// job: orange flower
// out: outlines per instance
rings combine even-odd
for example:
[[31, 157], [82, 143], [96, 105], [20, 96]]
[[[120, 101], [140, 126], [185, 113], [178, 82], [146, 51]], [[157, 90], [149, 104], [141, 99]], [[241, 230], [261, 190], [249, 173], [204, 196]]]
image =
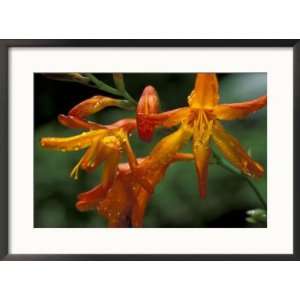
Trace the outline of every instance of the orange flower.
[[[85, 117], [108, 106], [118, 106], [122, 107], [122, 103], [118, 100], [100, 96], [96, 96], [80, 103], [70, 110], [67, 116], [61, 114], [58, 119], [62, 124], [71, 128], [82, 128], [87, 130], [76, 136], [60, 138], [52, 137], [42, 138], [41, 145], [46, 148], [64, 151], [75, 151], [87, 148], [85, 153], [70, 174], [77, 180], [79, 168], [87, 171], [94, 170], [100, 163], [104, 161], [104, 169], [102, 174], [101, 183], [89, 191], [79, 195], [76, 205], [78, 210], [83, 211], [94, 209], [107, 218], [109, 227], [120, 227], [127, 226], [142, 227], [145, 209], [155, 187], [163, 177], [168, 166], [174, 161], [192, 159], [192, 154], [178, 154], [177, 150], [182, 146], [191, 132], [189, 126], [182, 125], [177, 131], [164, 138], [154, 147], [149, 156], [143, 159], [136, 159], [128, 139], [128, 133], [136, 128], [136, 122], [133, 118], [120, 120], [110, 125], [103, 125], [86, 120]], [[144, 113], [157, 111], [157, 101], [155, 89], [147, 86], [141, 98], [142, 102], [138, 109]], [[120, 165], [120, 158], [122, 149], [127, 153], [128, 163]]]
[[108, 221], [108, 227], [142, 227], [144, 218], [145, 210], [155, 187], [162, 179], [168, 166], [173, 162], [193, 159], [193, 154], [176, 153], [173, 158], [165, 164], [159, 164], [159, 168], [155, 168], [155, 172], [150, 172], [147, 168], [152, 165], [156, 165], [150, 156], [142, 159], [138, 159], [138, 172], [147, 178], [150, 189], [145, 188], [138, 176], [133, 172], [128, 163], [119, 164], [114, 181], [110, 188], [108, 189], [103, 188], [104, 182], [98, 185], [88, 192], [82, 193], [78, 196], [78, 200], [75, 206], [81, 211], [86, 211], [96, 209], [100, 215], [104, 216]]
[[[201, 73], [197, 75], [194, 89], [188, 97], [188, 102], [189, 106], [162, 113], [155, 114], [150, 114], [138, 113], [138, 117], [142, 122], [146, 126], [152, 127], [157, 126], [171, 127], [179, 124], [183, 124], [192, 128], [192, 134], [186, 134], [193, 137], [193, 150], [198, 178], [199, 191], [202, 198], [206, 197], [208, 168], [209, 158], [211, 153], [210, 146], [210, 140], [212, 139], [226, 158], [237, 168], [247, 175], [255, 177], [259, 177], [263, 175], [264, 171], [263, 167], [252, 159], [243, 149], [238, 140], [224, 130], [219, 120], [231, 120], [245, 118], [251, 113], [263, 108], [267, 102], [267, 97], [263, 96], [240, 103], [224, 104], [219, 104], [219, 88], [217, 78], [215, 74], [209, 74]], [[168, 151], [173, 151], [170, 147]]]
[[[145, 210], [156, 185], [160, 182], [164, 175], [166, 170], [170, 164], [176, 161], [189, 160], [193, 159], [193, 155], [189, 154], [177, 153], [177, 150], [187, 141], [187, 137], [190, 131], [189, 127], [181, 126], [178, 130], [164, 138], [154, 147], [149, 156], [142, 159], [135, 159], [134, 153], [128, 163], [118, 164], [116, 171], [109, 168], [105, 168], [101, 183], [89, 191], [79, 194], [76, 206], [80, 211], [86, 211], [95, 209], [108, 220], [108, 227], [125, 227], [129, 226], [136, 227], [142, 227]], [[111, 183], [107, 189], [107, 178], [111, 178], [112, 174], [116, 175]]]
[[71, 172], [71, 176], [77, 179], [80, 168], [86, 171], [92, 171], [102, 162], [104, 162], [104, 169], [102, 181], [104, 190], [108, 190], [114, 179], [117, 168], [120, 158], [123, 149], [131, 160], [133, 156], [132, 151], [128, 138], [128, 134], [137, 127], [135, 119], [126, 119], [120, 120], [110, 125], [103, 125], [87, 121], [84, 118], [108, 106], [114, 106], [123, 107], [123, 101], [101, 96], [95, 96], [80, 103], [70, 110], [67, 116], [61, 114], [57, 119], [64, 125], [73, 128], [82, 128], [88, 130], [80, 134], [70, 137], [56, 138], [58, 137], [46, 137], [41, 139], [41, 145], [46, 148], [63, 151], [76, 151], [87, 148], [87, 150]]

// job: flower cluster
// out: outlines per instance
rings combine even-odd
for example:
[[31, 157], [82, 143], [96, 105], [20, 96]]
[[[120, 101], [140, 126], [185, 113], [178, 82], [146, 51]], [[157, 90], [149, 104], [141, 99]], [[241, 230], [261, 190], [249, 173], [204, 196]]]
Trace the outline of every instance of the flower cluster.
[[[95, 96], [80, 103], [70, 110], [67, 115], [58, 115], [58, 122], [70, 128], [79, 128], [84, 131], [80, 134], [75, 136], [63, 138], [49, 137], [42, 138], [41, 145], [46, 148], [64, 151], [77, 151], [81, 149], [87, 149], [71, 172], [71, 176], [77, 179], [79, 170], [94, 171], [101, 163], [104, 167], [101, 180], [99, 184], [89, 191], [79, 194], [76, 206], [79, 211], [95, 210], [106, 218], [110, 227], [142, 227], [146, 208], [152, 194], [156, 186], [162, 179], [168, 167], [173, 163], [184, 160], [193, 160], [197, 171], [200, 197], [205, 198], [207, 187], [208, 166], [211, 153], [211, 142], [212, 140], [229, 162], [247, 176], [258, 177], [262, 176], [264, 172], [263, 167], [252, 159], [242, 147], [237, 139], [224, 130], [220, 121], [224, 121], [244, 118], [265, 106], [267, 102], [266, 96], [240, 103], [224, 104], [219, 104], [219, 89], [216, 74], [199, 73], [196, 77], [194, 89], [188, 97], [188, 106], [165, 112], [160, 112], [158, 94], [152, 86], [147, 86], [144, 90], [136, 107], [136, 119], [122, 119], [110, 125], [104, 125], [89, 121], [87, 117], [109, 106], [124, 108], [124, 101], [103, 96]], [[136, 158], [134, 151], [131, 146], [129, 136], [133, 130], [137, 130], [139, 137], [146, 142], [151, 141], [155, 129], [162, 127], [173, 127], [177, 126], [176, 130], [159, 141], [145, 158]], [[191, 139], [194, 153], [180, 153], [181, 147]], [[121, 163], [122, 152], [126, 154], [127, 163]]]

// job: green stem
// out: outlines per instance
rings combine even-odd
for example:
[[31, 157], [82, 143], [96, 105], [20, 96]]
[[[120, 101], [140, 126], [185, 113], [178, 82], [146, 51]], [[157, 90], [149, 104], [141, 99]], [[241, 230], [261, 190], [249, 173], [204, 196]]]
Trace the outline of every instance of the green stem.
[[101, 90], [109, 93], [114, 95], [121, 96], [123, 96], [122, 95], [119, 90], [116, 89], [108, 85], [102, 81], [97, 78], [93, 75], [89, 73], [85, 73], [85, 76], [89, 78], [89, 79], [96, 87], [97, 88]]
[[102, 81], [97, 78], [93, 75], [89, 73], [85, 73], [85, 76], [87, 76], [91, 82], [95, 85], [95, 87], [101, 90], [117, 96], [122, 96], [130, 102], [135, 108], [136, 106], [136, 102], [133, 98], [126, 90], [122, 91], [119, 90], [108, 85]]
[[256, 186], [251, 179], [247, 176], [243, 174], [238, 170], [234, 167], [228, 162], [221, 157], [220, 157], [218, 153], [213, 150], [213, 154], [216, 160], [216, 163], [220, 166], [232, 173], [237, 175], [240, 176], [245, 179], [256, 195], [259, 201], [265, 209], [267, 209], [267, 205], [264, 199], [264, 198]]

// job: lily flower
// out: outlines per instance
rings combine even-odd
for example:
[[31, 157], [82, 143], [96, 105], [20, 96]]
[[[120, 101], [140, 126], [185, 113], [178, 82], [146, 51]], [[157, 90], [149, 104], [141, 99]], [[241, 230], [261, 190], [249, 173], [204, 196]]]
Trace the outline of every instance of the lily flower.
[[[118, 164], [117, 171], [108, 168], [104, 170], [101, 183], [89, 191], [79, 194], [76, 206], [80, 211], [86, 211], [95, 209], [108, 220], [108, 227], [142, 227], [146, 207], [156, 186], [162, 179], [167, 169], [172, 162], [187, 160], [194, 160], [193, 154], [177, 153], [177, 150], [186, 142], [191, 129], [183, 125], [178, 130], [162, 139], [153, 149], [149, 155], [144, 158], [134, 159], [135, 163], [133, 167], [130, 162]], [[112, 173], [116, 174], [112, 183], [107, 189], [107, 178], [111, 178]]]
[[183, 123], [192, 128], [193, 151], [198, 179], [199, 192], [202, 199], [205, 197], [207, 188], [208, 164], [211, 153], [210, 144], [211, 138], [228, 161], [229, 161], [244, 174], [254, 177], [259, 177], [263, 175], [264, 171], [263, 167], [257, 162], [252, 159], [242, 147], [238, 140], [229, 133], [225, 131], [220, 121], [225, 121], [245, 118], [251, 113], [255, 112], [265, 106], [267, 102], [267, 96], [262, 96], [255, 99], [249, 100], [239, 103], [223, 104], [219, 104], [219, 87], [216, 74], [202, 73], [198, 73], [196, 79], [194, 89], [188, 97], [188, 106], [173, 110], [161, 113], [146, 114], [141, 112], [138, 113], [138, 118], [142, 121], [139, 123], [149, 127], [161, 126], [170, 127]]
[[[152, 192], [144, 188], [137, 176], [133, 172], [129, 164], [127, 163], [121, 163], [118, 166], [115, 178], [110, 188], [108, 189], [104, 189], [104, 181], [88, 192], [82, 193], [78, 196], [78, 200], [75, 206], [81, 211], [87, 211], [96, 209], [98, 213], [107, 219], [109, 227], [142, 227], [146, 208], [149, 202]], [[147, 177], [153, 189], [163, 178], [166, 170], [171, 163], [178, 161], [193, 160], [193, 154], [177, 153], [167, 164], [163, 165], [161, 164], [159, 169], [156, 169], [155, 173], [148, 173]], [[147, 168], [151, 163], [151, 157], [146, 157], [144, 158], [138, 159], [139, 171], [147, 173]]]
[[95, 96], [80, 103], [70, 110], [67, 116], [61, 114], [58, 118], [60, 123], [71, 128], [79, 128], [87, 130], [80, 134], [69, 137], [46, 137], [41, 139], [41, 146], [51, 149], [62, 151], [77, 151], [83, 149], [87, 149], [83, 156], [75, 166], [71, 172], [71, 177], [78, 178], [78, 173], [80, 168], [86, 171], [92, 171], [102, 162], [104, 162], [104, 188], [108, 189], [112, 183], [114, 178], [116, 169], [120, 159], [121, 153], [124, 150], [132, 159], [132, 150], [128, 139], [128, 135], [132, 130], [136, 128], [136, 123], [135, 119], [123, 119], [109, 125], [103, 125], [86, 120], [85, 117], [97, 112], [108, 106], [124, 107], [124, 101], [102, 96]]
[[[178, 154], [177, 150], [186, 142], [191, 133], [191, 128], [184, 124], [176, 131], [163, 139], [154, 147], [149, 156], [137, 160], [128, 140], [128, 135], [136, 126], [136, 119], [123, 119], [109, 125], [104, 125], [88, 121], [86, 117], [108, 106], [123, 106], [118, 100], [100, 96], [96, 96], [80, 103], [70, 110], [69, 115], [59, 115], [58, 121], [67, 127], [85, 129], [83, 133], [70, 137], [46, 137], [41, 139], [41, 145], [47, 148], [62, 151], [77, 151], [81, 149], [87, 149], [82, 157], [71, 172], [71, 176], [77, 179], [80, 168], [86, 171], [92, 171], [103, 162], [104, 168], [100, 184], [89, 191], [79, 195], [76, 205], [78, 210], [83, 211], [94, 209], [107, 218], [109, 227], [120, 227], [127, 226], [142, 227], [144, 214], [148, 201], [156, 186], [162, 178], [168, 166], [173, 162], [181, 160], [190, 160], [194, 157], [190, 154]], [[157, 92], [152, 88], [147, 86], [141, 98], [144, 102], [138, 109], [144, 113], [157, 111], [157, 98], [151, 98]], [[128, 163], [120, 165], [120, 157], [123, 150], [127, 155]]]

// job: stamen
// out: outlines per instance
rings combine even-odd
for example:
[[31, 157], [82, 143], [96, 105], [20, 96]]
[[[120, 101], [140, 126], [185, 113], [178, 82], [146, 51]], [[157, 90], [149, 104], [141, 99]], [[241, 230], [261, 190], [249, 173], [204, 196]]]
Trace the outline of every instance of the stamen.
[[78, 179], [78, 175], [80, 166], [82, 162], [82, 158], [83, 159], [82, 157], [72, 170], [70, 174], [70, 176], [76, 180]]
[[204, 110], [199, 110], [198, 115], [198, 116], [195, 121], [194, 126], [194, 137], [197, 137], [194, 145], [197, 145], [197, 143], [201, 143], [203, 145], [208, 143], [212, 132], [213, 120], [209, 120]]

